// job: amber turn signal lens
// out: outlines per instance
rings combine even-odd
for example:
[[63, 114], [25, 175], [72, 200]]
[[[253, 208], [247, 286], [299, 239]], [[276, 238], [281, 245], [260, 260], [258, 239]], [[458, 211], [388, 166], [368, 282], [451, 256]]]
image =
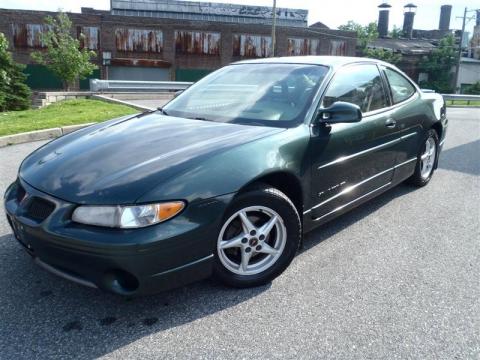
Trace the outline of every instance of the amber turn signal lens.
[[164, 221], [174, 216], [180, 212], [181, 211], [182, 211], [185, 206], [184, 202], [179, 201], [177, 202], [172, 202], [168, 203], [158, 204], [158, 208], [157, 212], [158, 218], [160, 221]]

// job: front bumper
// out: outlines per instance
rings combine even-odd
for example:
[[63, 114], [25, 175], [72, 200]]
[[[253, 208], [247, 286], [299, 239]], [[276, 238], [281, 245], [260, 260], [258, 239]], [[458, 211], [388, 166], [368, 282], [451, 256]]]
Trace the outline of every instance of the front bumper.
[[[11, 226], [18, 241], [35, 260], [35, 262], [50, 272], [81, 284], [124, 295], [142, 295], [157, 292], [184, 285], [210, 276], [218, 226], [231, 195], [205, 200], [188, 206], [182, 214], [164, 223], [140, 229], [114, 229], [91, 226], [75, 223], [70, 220], [76, 205], [54, 197], [37, 190], [19, 178], [7, 190], [5, 197], [5, 207], [8, 221]], [[46, 214], [31, 204], [39, 200], [53, 204], [54, 210], [43, 219]]]

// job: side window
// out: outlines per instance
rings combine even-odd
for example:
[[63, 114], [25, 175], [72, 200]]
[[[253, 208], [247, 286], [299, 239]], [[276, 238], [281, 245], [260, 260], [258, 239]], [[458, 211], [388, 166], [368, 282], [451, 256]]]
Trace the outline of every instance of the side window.
[[339, 70], [334, 77], [327, 90], [323, 99], [322, 106], [327, 107], [338, 101], [348, 102], [358, 105], [363, 113], [365, 113], [383, 108], [388, 106], [387, 100], [383, 86], [380, 73], [376, 65], [357, 65], [355, 66], [348, 66]]
[[393, 103], [396, 104], [405, 100], [412, 96], [415, 92], [414, 86], [403, 76], [397, 72], [388, 68], [385, 68], [384, 71], [390, 85], [391, 90], [393, 99]]

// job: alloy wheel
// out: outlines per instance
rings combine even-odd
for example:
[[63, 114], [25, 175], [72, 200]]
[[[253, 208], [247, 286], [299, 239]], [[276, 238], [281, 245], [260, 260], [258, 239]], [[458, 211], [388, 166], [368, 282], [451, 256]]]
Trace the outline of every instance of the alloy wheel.
[[426, 141], [425, 145], [425, 149], [420, 158], [421, 163], [420, 164], [420, 171], [422, 179], [428, 179], [433, 169], [435, 163], [436, 155], [436, 146], [435, 139], [430, 136]]
[[287, 230], [282, 219], [278, 213], [268, 207], [262, 206], [251, 206], [242, 209], [234, 213], [225, 223], [220, 232], [217, 243], [217, 249], [219, 258], [224, 267], [228, 270], [236, 274], [243, 275], [251, 275], [260, 273], [270, 268], [280, 257], [284, 249], [287, 237]]

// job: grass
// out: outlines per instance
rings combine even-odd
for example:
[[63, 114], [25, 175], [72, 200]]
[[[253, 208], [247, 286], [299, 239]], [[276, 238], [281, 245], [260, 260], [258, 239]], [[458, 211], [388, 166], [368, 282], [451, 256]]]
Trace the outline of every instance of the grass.
[[473, 100], [469, 101], [465, 100], [450, 100], [446, 101], [447, 106], [453, 105], [462, 106], [480, 106], [480, 100]]
[[58, 127], [85, 123], [98, 122], [130, 114], [138, 113], [138, 110], [124, 105], [114, 104], [96, 100], [80, 99], [76, 100], [68, 100], [55, 103], [41, 109], [6, 112], [0, 113], [0, 136], [14, 134], [31, 131]]

